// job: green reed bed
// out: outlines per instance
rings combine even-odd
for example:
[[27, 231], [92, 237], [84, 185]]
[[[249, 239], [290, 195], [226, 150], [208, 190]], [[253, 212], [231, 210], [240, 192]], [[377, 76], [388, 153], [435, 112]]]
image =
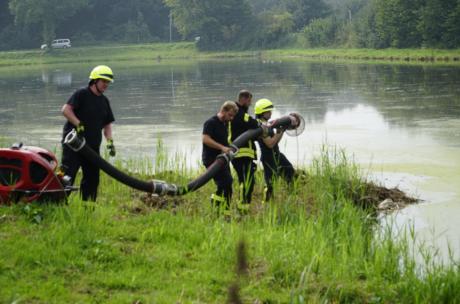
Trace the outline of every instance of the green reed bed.
[[[262, 175], [258, 172], [254, 201], [248, 214], [240, 214], [232, 208], [233, 216], [223, 217], [210, 207], [209, 196], [215, 190], [212, 182], [198, 191], [179, 198], [154, 198], [130, 189], [103, 174], [101, 182], [100, 195], [97, 204], [81, 202], [76, 194], [66, 204], [58, 205], [44, 204], [0, 206], [0, 303], [93, 303], [239, 303], [404, 303], [459, 303], [460, 278], [458, 264], [443, 265], [436, 263], [434, 254], [426, 254], [423, 266], [414, 262], [415, 238], [411, 231], [399, 235], [380, 229], [372, 205], [356, 207], [356, 197], [366, 194], [366, 187], [355, 166], [342, 151], [324, 149], [320, 156], [298, 178], [291, 188], [282, 182], [276, 183], [275, 201], [261, 205]], [[160, 152], [155, 160], [146, 159], [114, 162], [117, 166], [142, 178], [164, 179], [170, 182], [183, 183], [199, 173], [182, 165], [184, 157], [170, 158]], [[237, 246], [243, 246], [246, 250], [236, 251]]]

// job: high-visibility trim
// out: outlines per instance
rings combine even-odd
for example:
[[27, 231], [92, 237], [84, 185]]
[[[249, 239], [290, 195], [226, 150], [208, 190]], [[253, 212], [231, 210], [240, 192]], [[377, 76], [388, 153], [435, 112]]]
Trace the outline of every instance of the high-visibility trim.
[[[253, 147], [252, 141], [248, 141], [248, 147], [243, 147], [239, 149], [237, 154], [236, 154], [235, 158], [247, 157], [255, 159], [256, 157], [256, 152], [254, 148]], [[232, 131], [231, 122], [229, 122], [228, 125], [228, 143], [232, 145]], [[245, 113], [244, 118], [244, 122], [248, 122], [250, 118], [250, 114]]]
[[267, 200], [268, 187], [264, 187], [263, 194], [262, 204], [264, 204], [268, 201]]
[[228, 137], [227, 139], [229, 144], [233, 143], [232, 142], [232, 131], [231, 122], [229, 122], [228, 125]]
[[218, 194], [212, 194], [211, 196], [211, 200], [218, 202], [220, 202], [224, 203], [225, 201], [225, 197], [217, 195]]
[[255, 151], [251, 148], [243, 147], [245, 148], [240, 148], [238, 152], [235, 157], [236, 158], [246, 157], [255, 158]]
[[[249, 147], [244, 147], [239, 149], [237, 154], [236, 154], [235, 158], [246, 157], [255, 158], [255, 151], [252, 146], [253, 146], [251, 141], [249, 141], [248, 144]], [[231, 137], [232, 139], [232, 134], [231, 121], [228, 125], [228, 141], [230, 145], [232, 142]]]

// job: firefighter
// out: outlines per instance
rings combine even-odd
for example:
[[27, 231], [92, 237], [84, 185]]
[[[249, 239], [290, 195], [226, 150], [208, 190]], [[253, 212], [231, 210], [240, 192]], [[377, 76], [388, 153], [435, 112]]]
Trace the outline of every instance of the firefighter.
[[[266, 185], [264, 192], [264, 201], [267, 201], [271, 199], [273, 195], [273, 183], [276, 178], [281, 177], [285, 179], [288, 184], [292, 183], [295, 171], [292, 165], [283, 153], [281, 153], [278, 144], [282, 138], [284, 133], [284, 129], [278, 129], [276, 134], [258, 139], [261, 152], [261, 159], [264, 170], [264, 177]], [[255, 105], [255, 110], [256, 118], [262, 123], [267, 123], [270, 118], [271, 118], [274, 107], [273, 103], [268, 99], [263, 98], [257, 101]]]
[[[210, 118], [204, 123], [202, 135], [203, 150], [202, 151], [202, 160], [205, 167], [208, 168], [216, 159], [219, 154], [232, 152], [229, 146], [228, 137], [228, 124], [234, 118], [238, 111], [238, 108], [235, 102], [231, 101], [226, 101], [221, 107], [218, 113]], [[226, 164], [213, 178], [217, 188], [216, 192], [211, 197], [211, 202], [213, 206], [221, 208], [225, 211], [229, 209], [232, 193], [232, 184], [233, 180], [231, 174], [229, 164]]]
[[[255, 144], [254, 140], [250, 140], [245, 146], [241, 147], [232, 162], [233, 167], [237, 173], [240, 187], [240, 197], [238, 207], [241, 210], [247, 210], [251, 201], [252, 194], [255, 182], [254, 176], [256, 169], [255, 161], [257, 158]], [[238, 95], [238, 100], [237, 104], [239, 111], [229, 126], [229, 133], [230, 143], [247, 130], [258, 128], [259, 126], [258, 122], [248, 114], [248, 109], [252, 101], [252, 94], [247, 90], [241, 90]]]
[[[103, 65], [98, 65], [90, 72], [88, 86], [77, 90], [73, 94], [62, 108], [62, 113], [67, 120], [63, 129], [63, 140], [72, 129], [76, 129], [78, 135], [84, 137], [88, 146], [98, 154], [100, 153], [100, 147], [102, 140], [102, 131], [106, 139], [108, 152], [110, 156], [115, 156], [116, 152], [112, 136], [112, 124], [115, 119], [108, 99], [104, 94], [112, 82], [114, 77], [111, 69], [107, 66]], [[82, 168], [82, 177], [80, 187], [80, 192], [81, 196], [84, 201], [90, 200], [95, 202], [97, 195], [97, 191], [99, 183], [99, 168], [95, 166], [65, 145], [63, 144], [62, 160], [61, 165], [64, 174], [70, 176], [72, 184], [80, 167]]]

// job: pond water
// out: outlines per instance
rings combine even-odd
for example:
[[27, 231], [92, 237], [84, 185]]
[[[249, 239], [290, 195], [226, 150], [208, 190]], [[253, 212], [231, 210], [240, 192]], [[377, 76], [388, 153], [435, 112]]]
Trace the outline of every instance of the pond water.
[[[153, 157], [159, 138], [170, 152], [179, 152], [189, 166], [198, 166], [201, 152], [201, 130], [203, 122], [217, 111], [223, 101], [235, 99], [237, 92], [243, 88], [251, 90], [256, 100], [263, 97], [271, 99], [276, 105], [275, 117], [297, 111], [307, 120], [307, 130], [299, 137], [284, 137], [280, 147], [296, 165], [308, 165], [324, 143], [344, 148], [363, 169], [364, 173], [390, 187], [395, 186], [423, 200], [422, 204], [411, 206], [393, 215], [390, 219], [397, 223], [409, 223], [414, 227], [421, 239], [432, 245], [442, 247], [441, 256], [448, 257], [447, 242], [458, 260], [460, 253], [460, 67], [324, 63], [316, 63], [294, 60], [273, 61], [255, 60], [226, 60], [222, 61], [186, 61], [178, 63], [150, 62], [127, 66], [122, 63], [110, 64], [115, 73], [115, 82], [105, 94], [110, 98], [115, 117], [114, 137], [119, 156], [124, 158]], [[92, 65], [86, 63], [79, 65], [69, 65], [0, 70], [0, 136], [30, 145], [38, 145], [59, 153], [61, 131], [64, 120], [59, 110], [74, 90], [85, 85]]]

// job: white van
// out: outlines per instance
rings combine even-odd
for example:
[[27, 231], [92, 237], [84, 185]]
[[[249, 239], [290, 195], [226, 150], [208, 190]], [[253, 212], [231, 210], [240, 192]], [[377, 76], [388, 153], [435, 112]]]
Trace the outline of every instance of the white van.
[[[56, 39], [52, 41], [51, 46], [53, 48], [70, 48], [71, 46], [71, 44], [70, 39]], [[41, 44], [41, 49], [45, 49], [49, 46], [45, 44], [43, 44], [42, 46]]]

